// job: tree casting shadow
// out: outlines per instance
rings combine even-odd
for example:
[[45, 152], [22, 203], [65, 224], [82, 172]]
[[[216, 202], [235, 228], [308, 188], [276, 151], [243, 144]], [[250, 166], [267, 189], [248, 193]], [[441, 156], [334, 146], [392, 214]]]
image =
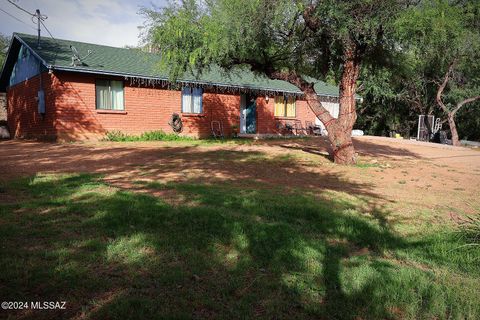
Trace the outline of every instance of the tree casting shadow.
[[36, 178], [24, 191], [35, 195], [29, 207], [50, 208], [39, 216], [37, 212], [25, 213], [34, 219], [35, 227], [20, 226], [24, 239], [10, 238], [6, 241], [11, 250], [16, 242], [15, 257], [28, 262], [33, 238], [41, 249], [35, 254], [46, 257], [40, 266], [28, 263], [26, 274], [38, 274], [40, 268], [44, 270], [34, 282], [24, 278], [16, 282], [5, 279], [5, 295], [11, 298], [24, 297], [31, 299], [69, 297], [71, 309], [55, 313], [64, 316], [73, 316], [82, 313], [88, 318], [137, 318], [151, 315], [202, 318], [234, 318], [241, 314], [246, 317], [287, 318], [338, 318], [351, 319], [368, 316], [391, 317], [391, 311], [380, 300], [370, 301], [372, 294], [381, 296], [382, 284], [396, 270], [388, 264], [370, 263], [380, 279], [366, 281], [358, 291], [346, 290], [341, 271], [350, 259], [375, 259], [387, 250], [405, 247], [408, 243], [396, 235], [388, 226], [352, 213], [357, 208], [356, 204], [320, 196], [314, 197], [298, 192], [287, 194], [268, 189], [244, 189], [220, 183], [213, 185], [182, 182], [161, 187], [172, 190], [189, 200], [173, 205], [153, 196], [118, 190], [99, 192], [108, 187], [94, 175], [74, 175], [56, 179]]

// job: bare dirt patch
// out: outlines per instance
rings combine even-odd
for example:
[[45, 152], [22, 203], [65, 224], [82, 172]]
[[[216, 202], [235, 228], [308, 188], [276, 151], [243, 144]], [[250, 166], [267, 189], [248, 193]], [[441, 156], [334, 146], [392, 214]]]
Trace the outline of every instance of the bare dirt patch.
[[[16, 141], [4, 141], [0, 143], [0, 179], [5, 183], [11, 179], [43, 172], [84, 172], [101, 174], [107, 182], [122, 188], [153, 193], [158, 196], [173, 197], [170, 191], [152, 191], [144, 186], [149, 182], [163, 183], [176, 182], [207, 183], [227, 182], [247, 188], [260, 183], [266, 186], [294, 189], [301, 188], [312, 192], [328, 190], [340, 191], [374, 199], [374, 204], [389, 205], [391, 210], [400, 210], [401, 215], [418, 214], [419, 209], [429, 213], [417, 218], [433, 221], [443, 221], [451, 214], [478, 212], [480, 205], [478, 198], [480, 182], [480, 152], [472, 149], [435, 145], [402, 140], [374, 137], [363, 137], [354, 139], [360, 162], [357, 166], [350, 167], [334, 165], [326, 158], [327, 146], [322, 138], [299, 140], [276, 140], [258, 141], [251, 144], [211, 144], [159, 142], [74, 144], [62, 144]], [[0, 200], [11, 202], [13, 196], [0, 193]]]

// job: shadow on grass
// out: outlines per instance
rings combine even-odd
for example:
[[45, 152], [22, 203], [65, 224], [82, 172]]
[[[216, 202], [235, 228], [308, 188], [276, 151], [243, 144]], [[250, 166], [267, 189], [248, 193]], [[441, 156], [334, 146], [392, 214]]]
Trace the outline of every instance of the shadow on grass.
[[[430, 271], [396, 264], [386, 258], [398, 251], [407, 251], [414, 245], [393, 232], [388, 224], [375, 218], [387, 216], [389, 212], [370, 214], [359, 210], [360, 200], [341, 193], [312, 195], [307, 192], [284, 192], [280, 189], [240, 188], [225, 183], [215, 185], [180, 183], [149, 185], [153, 188], [174, 191], [179, 200], [167, 203], [160, 198], [113, 188], [94, 175], [68, 175], [40, 175], [33, 178], [20, 180], [6, 187], [7, 192], [19, 192], [25, 197], [21, 204], [0, 206], [1, 265], [0, 288], [2, 301], [68, 301], [67, 310], [42, 312], [9, 312], [12, 317], [50, 318], [54, 316], [115, 319], [167, 317], [172, 318], [330, 318], [346, 319], [369, 318], [466, 317], [479, 315], [478, 307], [459, 292], [438, 282]], [[464, 286], [465, 295], [471, 298], [471, 293]]]

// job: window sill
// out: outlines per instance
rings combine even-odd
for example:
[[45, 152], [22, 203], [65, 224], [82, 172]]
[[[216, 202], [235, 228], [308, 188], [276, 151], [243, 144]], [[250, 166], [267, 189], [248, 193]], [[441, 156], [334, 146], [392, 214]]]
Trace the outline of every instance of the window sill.
[[297, 119], [296, 116], [294, 117], [277, 116], [276, 116], [273, 117], [277, 120], [293, 120]]
[[99, 114], [120, 114], [124, 115], [128, 113], [127, 112], [123, 110], [110, 110], [96, 109], [96, 112]]
[[181, 115], [184, 117], [206, 117], [206, 114], [200, 113], [201, 114], [193, 113], [182, 113]]

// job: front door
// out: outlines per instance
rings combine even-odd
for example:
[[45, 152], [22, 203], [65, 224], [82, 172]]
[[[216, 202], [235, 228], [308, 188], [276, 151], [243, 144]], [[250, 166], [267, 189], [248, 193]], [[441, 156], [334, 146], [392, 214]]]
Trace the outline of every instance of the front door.
[[240, 120], [241, 133], [256, 133], [256, 97], [251, 95], [246, 94], [242, 94], [241, 99], [241, 115]]

